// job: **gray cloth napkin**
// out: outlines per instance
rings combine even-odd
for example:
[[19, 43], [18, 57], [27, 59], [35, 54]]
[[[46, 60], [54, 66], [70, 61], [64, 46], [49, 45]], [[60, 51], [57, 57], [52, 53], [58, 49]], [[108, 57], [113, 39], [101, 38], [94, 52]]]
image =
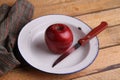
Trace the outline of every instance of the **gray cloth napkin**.
[[20, 65], [20, 62], [15, 58], [14, 54], [18, 54], [17, 53], [13, 53], [13, 49], [15, 46], [16, 40], [17, 42], [18, 35], [23, 26], [31, 20], [33, 13], [34, 8], [33, 5], [26, 0], [17, 0], [13, 6], [11, 7], [5, 4], [1, 5], [0, 8], [0, 76], [15, 68], [16, 66]]

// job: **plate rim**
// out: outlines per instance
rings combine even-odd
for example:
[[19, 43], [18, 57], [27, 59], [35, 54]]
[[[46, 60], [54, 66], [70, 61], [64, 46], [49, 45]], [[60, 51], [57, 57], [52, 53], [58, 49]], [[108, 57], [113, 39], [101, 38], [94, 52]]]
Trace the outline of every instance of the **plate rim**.
[[[91, 62], [92, 63], [90, 63], [85, 67], [79, 70], [67, 73], [58, 73], [48, 72], [37, 68], [28, 62], [21, 53], [20, 49], [19, 48], [19, 39], [20, 33], [18, 37], [18, 43], [17, 41], [18, 45], [18, 48], [20, 52], [20, 53], [26, 62], [33, 67], [39, 70], [47, 73], [56, 74], [69, 74], [73, 73], [78, 72], [86, 68], [93, 63], [97, 56], [98, 56], [99, 48], [99, 41], [97, 35], [96, 38], [98, 47], [97, 52], [94, 58]], [[75, 19], [76, 19], [84, 24], [91, 30], [93, 29], [87, 24], [81, 20], [78, 19], [70, 16], [65, 15], [53, 14], [55, 16], [55, 15], [60, 16], [64, 16], [69, 17]], [[30, 24], [31, 22], [36, 20], [42, 17], [48, 16], [52, 16], [52, 14], [50, 15], [48, 15], [42, 16], [32, 20], [28, 23], [21, 29], [20, 34], [23, 28], [24, 29], [25, 26], [26, 28], [27, 24]]]

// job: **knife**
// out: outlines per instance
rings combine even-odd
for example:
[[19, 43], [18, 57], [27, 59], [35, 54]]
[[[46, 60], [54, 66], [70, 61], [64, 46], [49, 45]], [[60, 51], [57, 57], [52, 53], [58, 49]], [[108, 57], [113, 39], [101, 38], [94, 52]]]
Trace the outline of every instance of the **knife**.
[[76, 44], [66, 51], [53, 63], [52, 67], [53, 67], [59, 63], [65, 58], [69, 55], [74, 51], [80, 47], [80, 46], [84, 46], [87, 42], [98, 34], [106, 28], [108, 24], [106, 24], [108, 23], [104, 21], [99, 24], [101, 25], [99, 25], [87, 34], [87, 35], [80, 39], [78, 41]]

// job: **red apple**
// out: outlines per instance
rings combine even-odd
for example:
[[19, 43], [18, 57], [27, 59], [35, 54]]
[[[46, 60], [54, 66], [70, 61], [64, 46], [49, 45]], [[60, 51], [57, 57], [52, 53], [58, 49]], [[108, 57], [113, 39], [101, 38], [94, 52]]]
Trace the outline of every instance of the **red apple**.
[[48, 27], [45, 32], [45, 40], [48, 47], [51, 51], [55, 53], [60, 54], [67, 50], [71, 45], [73, 41], [73, 36], [72, 32], [68, 26], [64, 24], [58, 23], [59, 24], [54, 24]]

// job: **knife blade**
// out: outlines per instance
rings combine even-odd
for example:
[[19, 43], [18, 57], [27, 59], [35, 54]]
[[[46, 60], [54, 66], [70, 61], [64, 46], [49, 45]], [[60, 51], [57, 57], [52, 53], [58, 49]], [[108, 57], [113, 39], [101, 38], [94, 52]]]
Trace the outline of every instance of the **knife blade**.
[[106, 24], [108, 23], [104, 21], [99, 24], [101, 25], [99, 25], [91, 31], [85, 36], [83, 38], [79, 39], [77, 43], [69, 49], [63, 53], [62, 54], [53, 64], [52, 67], [53, 67], [59, 63], [69, 55], [74, 51], [80, 47], [80, 46], [84, 46], [88, 41], [97, 35], [106, 28], [108, 24]]

